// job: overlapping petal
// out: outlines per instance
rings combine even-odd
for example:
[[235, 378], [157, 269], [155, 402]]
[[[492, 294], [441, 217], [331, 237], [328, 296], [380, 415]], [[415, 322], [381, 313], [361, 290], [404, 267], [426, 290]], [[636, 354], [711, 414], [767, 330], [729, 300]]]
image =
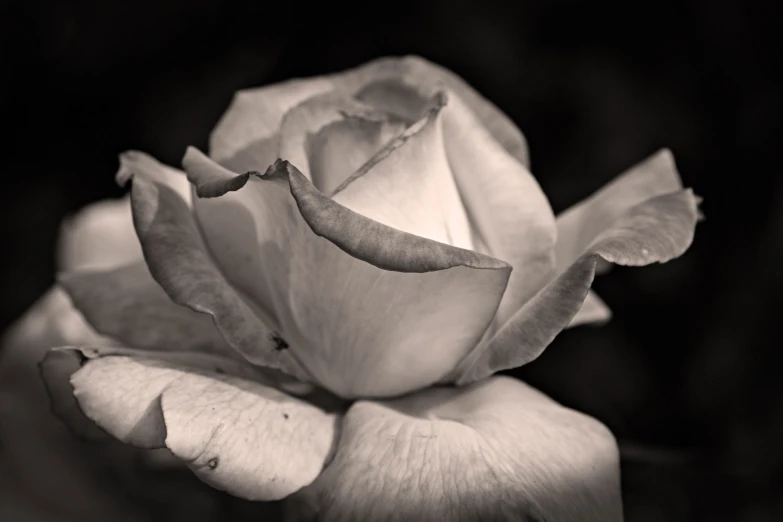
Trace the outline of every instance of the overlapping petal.
[[583, 304], [594, 276], [597, 261], [601, 258], [612, 263], [636, 266], [668, 261], [682, 255], [692, 242], [698, 215], [698, 200], [689, 189], [652, 198], [625, 211], [603, 230], [597, 231], [587, 244], [586, 251], [567, 269], [543, 289], [519, 311], [490, 339], [481, 345], [462, 362], [455, 373], [457, 383], [462, 384], [476, 381], [501, 370], [520, 366], [534, 360], [560, 331], [568, 325]]
[[[241, 128], [249, 132], [259, 117], [264, 117], [266, 133], [279, 126], [286, 112], [306, 98], [334, 91], [354, 96], [369, 104], [402, 117], [411, 123], [421, 118], [428, 108], [428, 98], [441, 88], [450, 93], [450, 103], [443, 112], [443, 132], [448, 160], [471, 225], [473, 247], [510, 263], [514, 268], [494, 324], [499, 327], [551, 278], [554, 265], [555, 226], [551, 208], [536, 181], [528, 171], [527, 145], [521, 132], [504, 114], [451, 71], [414, 55], [398, 58], [382, 58], [344, 72], [241, 92], [214, 132], [211, 154], [217, 161], [240, 170], [228, 151], [238, 148], [226, 148], [217, 142], [238, 143]], [[258, 162], [251, 167], [241, 164], [245, 169], [258, 170], [263, 169], [263, 162]], [[277, 102], [277, 108], [271, 112], [266, 106]], [[296, 96], [286, 94], [288, 84]], [[270, 154], [264, 157], [271, 162]]]
[[617, 444], [608, 429], [596, 420], [562, 406], [521, 382], [507, 377], [494, 377], [463, 388], [433, 388], [395, 400], [378, 402], [358, 401], [346, 412], [335, 457], [317, 480], [292, 498], [293, 520], [309, 520], [315, 510], [319, 521], [462, 521], [487, 520], [569, 522], [619, 522], [622, 518]]
[[133, 178], [131, 196], [135, 228], [141, 242], [147, 264], [153, 277], [174, 303], [211, 316], [218, 330], [227, 343], [249, 361], [276, 369], [305, 381], [309, 377], [289, 351], [285, 349], [269, 318], [264, 317], [261, 311], [252, 309], [248, 302], [229, 285], [211, 259], [202, 240], [194, 218], [185, 201], [166, 185], [157, 183], [141, 174]]
[[212, 486], [250, 500], [274, 500], [283, 498], [311, 482], [319, 474], [332, 450], [336, 416], [266, 385], [261, 376], [248, 366], [229, 359], [202, 353], [157, 353], [121, 348], [58, 348], [50, 352], [42, 363], [42, 373], [50, 389], [61, 390], [69, 380], [79, 406], [63, 404], [57, 411], [68, 421], [79, 423], [82, 413], [119, 440], [144, 448], [167, 448], [186, 463], [197, 476]]
[[298, 79], [254, 89], [239, 91], [210, 137], [210, 156], [223, 165], [237, 171], [256, 170], [272, 162], [275, 136], [285, 113], [306, 99], [337, 89], [352, 95], [373, 82], [397, 78], [406, 75], [415, 76], [428, 83], [440, 83], [463, 99], [497, 141], [523, 165], [529, 166], [527, 145], [523, 135], [506, 115], [453, 72], [417, 56], [378, 59], [351, 70], [327, 76]]
[[381, 109], [387, 110], [411, 121], [417, 120], [428, 108], [427, 99], [440, 88], [449, 93], [449, 102], [443, 110], [443, 139], [449, 166], [471, 224], [474, 248], [490, 254], [511, 264], [514, 269], [494, 324], [499, 327], [528, 299], [548, 281], [554, 269], [554, 248], [556, 240], [556, 226], [551, 208], [539, 185], [526, 167], [526, 153], [523, 159], [511, 151], [521, 149], [504, 146], [515, 141], [498, 128], [507, 129], [504, 125], [494, 128], [488, 125], [472, 95], [475, 91], [463, 89], [441, 70], [435, 72], [427, 61], [411, 57], [400, 60], [390, 59], [376, 61], [334, 78], [338, 89], [356, 93], [358, 98]]
[[[412, 235], [360, 215], [322, 194], [294, 166], [280, 161], [261, 177], [241, 176], [245, 187], [218, 198], [198, 200], [195, 207], [211, 248], [233, 283], [260, 298], [270, 288], [282, 330], [291, 340], [291, 348], [319, 383], [343, 397], [395, 395], [435, 383], [478, 341], [493, 316], [507, 280], [510, 266], [484, 255]], [[205, 174], [211, 166], [208, 159], [192, 151], [184, 163], [187, 171], [200, 170], [193, 182], [225, 182], [226, 189], [234, 188], [224, 169], [212, 163], [212, 179]], [[240, 229], [235, 226], [240, 216], [245, 220]], [[216, 203], [199, 213], [200, 205]]]
[[230, 351], [223, 338], [217, 330], [211, 317], [174, 303], [151, 276], [146, 264], [137, 262], [109, 270], [79, 271], [62, 274], [59, 279], [60, 283], [66, 290], [76, 306], [85, 316], [91, 326], [101, 333], [118, 340], [127, 345], [138, 348], [155, 349], [161, 347], [177, 350], [196, 350], [219, 353], [226, 353]]

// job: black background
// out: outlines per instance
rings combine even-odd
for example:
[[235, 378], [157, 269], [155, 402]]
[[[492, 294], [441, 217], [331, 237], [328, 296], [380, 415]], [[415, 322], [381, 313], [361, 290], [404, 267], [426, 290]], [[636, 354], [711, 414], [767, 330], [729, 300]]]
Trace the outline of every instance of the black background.
[[666, 145], [673, 150], [684, 182], [702, 196], [707, 220], [698, 226], [695, 243], [684, 257], [668, 264], [638, 269], [616, 268], [593, 285], [614, 311], [614, 321], [601, 328], [583, 327], [564, 332], [539, 360], [515, 373], [562, 402], [596, 416], [610, 426], [621, 441], [627, 521], [783, 520], [783, 393], [779, 333], [783, 284], [783, 184], [779, 175], [783, 80], [774, 49], [783, 18], [774, 3], [686, 1], [628, 2], [544, 0], [432, 0], [358, 4], [140, 0], [124, 2], [56, 1], [5, 2], [0, 30], [2, 62], [3, 187], [0, 202], [3, 286], [0, 319], [3, 330], [53, 283], [55, 240], [61, 218], [90, 202], [123, 192], [113, 182], [119, 152], [132, 148], [146, 151], [167, 163], [177, 165], [188, 144], [206, 150], [207, 135], [237, 89], [344, 69], [381, 55], [415, 53], [451, 68], [504, 110], [521, 127], [530, 144], [533, 171], [557, 212], [567, 208], [637, 161]]

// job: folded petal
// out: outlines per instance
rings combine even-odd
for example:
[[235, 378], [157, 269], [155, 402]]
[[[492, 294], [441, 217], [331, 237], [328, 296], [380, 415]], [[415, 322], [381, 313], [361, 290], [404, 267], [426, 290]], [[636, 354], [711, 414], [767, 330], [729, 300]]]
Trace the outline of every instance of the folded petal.
[[131, 197], [135, 227], [151, 274], [173, 302], [212, 317], [218, 330], [227, 343], [250, 362], [277, 369], [303, 380], [309, 378], [288, 350], [287, 345], [279, 336], [261, 310], [256, 310], [229, 285], [211, 259], [202, 240], [193, 215], [183, 199], [167, 186], [139, 175], [133, 178]]
[[63, 274], [59, 277], [60, 284], [64, 287], [76, 306], [98, 332], [118, 340], [129, 347], [153, 349], [164, 347], [176, 350], [197, 350], [219, 353], [227, 353], [229, 349], [215, 325], [211, 317], [174, 303], [152, 277], [145, 263], [140, 262], [104, 271], [80, 271]]
[[[554, 216], [548, 202], [539, 185], [524, 165], [500, 143], [471, 108], [456, 92], [449, 92], [449, 102], [443, 110], [441, 139], [444, 143], [448, 164], [471, 225], [472, 236], [471, 247], [491, 254], [511, 264], [514, 268], [496, 319], [496, 326], [501, 325], [550, 279], [555, 267], [554, 252], [556, 229]], [[358, 92], [357, 97], [372, 105], [413, 121], [420, 117], [427, 109], [427, 97], [439, 86], [445, 86], [439, 78], [414, 74], [417, 69], [415, 60], [405, 67], [400, 64], [388, 70], [389, 78], [379, 72], [375, 74], [375, 81]]]
[[384, 146], [403, 131], [406, 126], [404, 122], [374, 110], [370, 107], [343, 93], [332, 91], [326, 94], [308, 99], [286, 113], [281, 125], [278, 157], [285, 158], [297, 167], [324, 194], [331, 194], [348, 176], [352, 174]]
[[564, 271], [580, 256], [599, 233], [630, 208], [651, 198], [677, 191], [682, 189], [682, 184], [671, 152], [667, 148], [662, 150], [636, 165], [585, 200], [569, 208], [557, 216], [557, 234], [556, 257], [558, 273]]
[[[266, 296], [276, 306], [276, 317], [297, 358], [324, 387], [343, 397], [396, 395], [437, 382], [479, 341], [493, 316], [511, 269], [505, 263], [481, 254], [415, 236], [360, 215], [319, 192], [296, 168], [286, 162], [278, 162], [263, 176], [239, 176], [247, 182], [243, 188], [214, 199], [200, 199], [195, 202], [197, 215], [212, 252], [234, 284], [259, 300]], [[197, 167], [200, 174], [191, 178], [206, 183], [210, 161], [193, 152], [184, 163], [188, 172]], [[213, 163], [214, 181], [224, 179], [225, 171]]]
[[564, 407], [520, 381], [506, 377], [494, 377], [464, 388], [433, 388], [395, 400], [379, 402], [358, 401], [345, 414], [339, 443], [333, 460], [313, 484], [296, 495], [292, 500], [304, 508], [293, 519], [309, 520], [316, 513], [318, 521], [382, 520], [386, 521], [499, 520], [566, 522], [617, 522], [623, 520], [618, 449], [613, 435], [599, 421]]
[[496, 334], [482, 344], [462, 362], [456, 372], [456, 383], [461, 384], [477, 381], [498, 371], [524, 365], [536, 358], [563, 328], [569, 324], [582, 306], [594, 277], [597, 259], [624, 265], [641, 266], [657, 262], [666, 262], [683, 254], [692, 242], [698, 215], [698, 201], [689, 189], [649, 199], [627, 210], [593, 238], [584, 254], [560, 275], [545, 287], [507, 322]]
[[335, 201], [364, 216], [389, 226], [412, 234], [469, 250], [473, 249], [470, 226], [449, 166], [443, 145], [443, 130], [440, 116], [441, 110], [446, 103], [445, 95], [437, 96], [431, 108], [422, 120], [410, 127], [398, 138], [390, 143], [338, 188], [332, 196]]
[[457, 75], [444, 68], [417, 56], [380, 58], [353, 69], [332, 75], [293, 80], [264, 87], [239, 91], [235, 96], [230, 106], [210, 136], [210, 156], [223, 165], [236, 171], [259, 170], [274, 160], [275, 141], [284, 113], [307, 99], [337, 89], [352, 95], [375, 82], [396, 78], [406, 74], [418, 77], [429, 83], [440, 83], [463, 99], [496, 140], [523, 165], [529, 166], [527, 145], [523, 135], [510, 119]]
[[[52, 351], [42, 363], [42, 374], [51, 381], [70, 381], [81, 412], [120, 441], [147, 448], [165, 447], [185, 462], [199, 478], [214, 487], [250, 500], [277, 500], [292, 493], [316, 479], [330, 453], [334, 438], [335, 416], [252, 379], [252, 370], [232, 360], [201, 353], [155, 353], [119, 348], [65, 348]], [[57, 412], [70, 419], [78, 413], [73, 410]], [[63, 384], [48, 384], [59, 389]]]
[[65, 219], [61, 227], [57, 248], [58, 266], [59, 270], [106, 269], [143, 259], [141, 248], [134, 230], [133, 225], [129, 197], [120, 199], [99, 201], [86, 207], [73, 216]]

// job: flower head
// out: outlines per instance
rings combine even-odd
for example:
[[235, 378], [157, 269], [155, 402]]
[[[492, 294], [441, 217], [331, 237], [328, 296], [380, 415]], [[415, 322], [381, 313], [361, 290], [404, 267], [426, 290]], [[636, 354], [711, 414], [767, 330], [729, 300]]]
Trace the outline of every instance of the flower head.
[[660, 152], [556, 219], [529, 169], [525, 139], [508, 118], [454, 74], [419, 57], [381, 59], [347, 72], [240, 92], [211, 136], [209, 157], [190, 147], [183, 160], [183, 173], [137, 151], [122, 154], [118, 181], [131, 184], [129, 205], [99, 209], [68, 228], [63, 245], [64, 272], [59, 281], [91, 326], [110, 341], [56, 348], [43, 360], [42, 371], [58, 413], [81, 431], [95, 431], [93, 422], [121, 441], [145, 448], [168, 448], [206, 482], [239, 496], [257, 500], [279, 499], [296, 493], [301, 506], [311, 506], [323, 520], [472, 520], [476, 519], [621, 520], [617, 448], [611, 433], [597, 421], [563, 407], [519, 381], [492, 374], [533, 361], [566, 326], [609, 319], [608, 309], [589, 288], [599, 263], [641, 265], [672, 260], [689, 248], [698, 214], [696, 197], [682, 186], [669, 151]]

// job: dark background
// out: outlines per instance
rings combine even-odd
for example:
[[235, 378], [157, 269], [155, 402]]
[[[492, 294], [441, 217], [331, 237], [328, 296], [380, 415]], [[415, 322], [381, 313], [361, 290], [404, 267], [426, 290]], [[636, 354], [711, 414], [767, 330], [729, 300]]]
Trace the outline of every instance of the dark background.
[[779, 333], [783, 286], [783, 183], [779, 177], [783, 78], [774, 52], [783, 19], [775, 2], [658, 1], [654, 2], [465, 0], [368, 2], [359, 5], [290, 3], [145, 0], [122, 2], [53, 0], [3, 3], [0, 49], [2, 60], [3, 187], [0, 196], [3, 289], [0, 304], [0, 327], [5, 328], [53, 283], [55, 239], [61, 219], [87, 203], [122, 193], [113, 181], [119, 151], [141, 149], [175, 166], [189, 143], [205, 150], [208, 133], [237, 89], [344, 69], [381, 55], [415, 53], [453, 69], [505, 111], [522, 128], [530, 144], [533, 170], [557, 212], [585, 197], [626, 168], [664, 146], [673, 149], [683, 180], [703, 197], [707, 220], [698, 226], [695, 243], [684, 257], [668, 264], [638, 269], [616, 268], [593, 285], [614, 311], [613, 322], [601, 328], [583, 327], [564, 332], [538, 361], [514, 373], [566, 404], [596, 416], [610, 426], [621, 441], [627, 521], [783, 521], [783, 392]]

